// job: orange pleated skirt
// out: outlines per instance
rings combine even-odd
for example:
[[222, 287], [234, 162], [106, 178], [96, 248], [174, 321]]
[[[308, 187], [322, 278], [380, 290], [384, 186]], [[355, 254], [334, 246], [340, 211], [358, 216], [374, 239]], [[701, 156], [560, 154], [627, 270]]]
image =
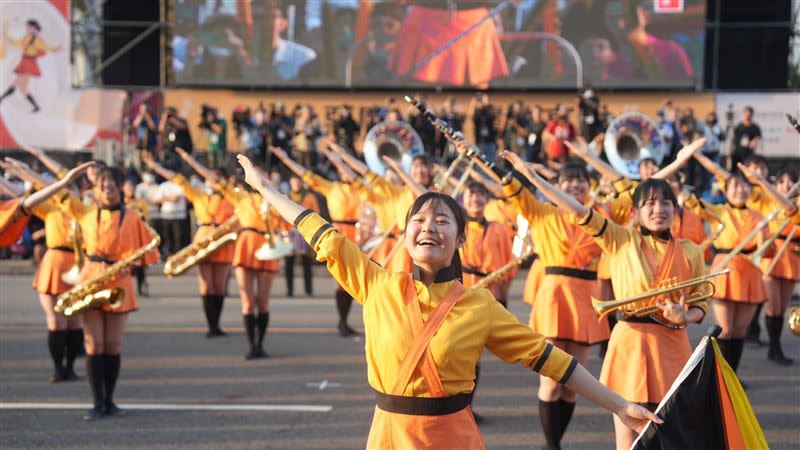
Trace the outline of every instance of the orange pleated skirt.
[[[203, 261], [203, 263], [213, 263], [231, 265], [234, 258], [235, 243], [231, 243], [221, 248], [216, 251]], [[193, 242], [196, 242], [206, 236], [213, 231], [215, 227], [210, 225], [201, 225], [196, 231]]]
[[235, 245], [234, 254], [232, 263], [234, 267], [242, 267], [253, 270], [272, 272], [278, 272], [280, 265], [280, 260], [261, 261], [254, 256], [256, 252], [266, 241], [263, 233], [258, 232], [251, 230], [242, 230], [240, 233]]
[[[766, 288], [763, 281], [761, 269], [750, 262], [749, 257], [744, 255], [737, 255], [727, 267], [730, 271], [729, 275], [714, 278], [714, 284], [716, 288], [714, 299], [726, 301], [755, 304], [765, 302], [767, 298]], [[721, 260], [725, 258], [726, 254], [717, 254], [712, 263], [712, 267], [718, 264]]]
[[655, 324], [620, 321], [613, 329], [599, 379], [604, 384], [627, 400], [638, 403], [660, 403], [676, 378], [691, 355], [691, 346], [685, 329], [678, 330]]
[[62, 249], [48, 249], [42, 259], [37, 270], [32, 283], [34, 290], [40, 294], [53, 295], [58, 295], [70, 289], [72, 285], [68, 284], [62, 280], [62, 274], [68, 271], [74, 265], [74, 252]]
[[[119, 287], [123, 289], [124, 293], [121, 306], [117, 309], [112, 309], [105, 304], [102, 309], [108, 313], [124, 313], [138, 310], [138, 301], [132, 278], [129, 274], [126, 273], [106, 285], [103, 289], [110, 289], [115, 287]], [[111, 265], [99, 262], [87, 261], [81, 271], [80, 276], [81, 282], [93, 279], [103, 274]]]
[[540, 287], [536, 295], [530, 326], [536, 332], [549, 339], [567, 341], [590, 345], [609, 340], [609, 329], [607, 320], [599, 321], [598, 316], [591, 304], [591, 298], [599, 295], [597, 281], [581, 279], [563, 275], [551, 275], [544, 276]]
[[465, 30], [485, 17], [489, 11], [488, 8], [459, 9], [452, 11], [445, 9], [412, 6], [405, 17], [397, 35], [396, 44], [388, 67], [399, 75], [430, 83], [441, 83], [453, 85], [476, 84], [486, 83], [509, 74], [509, 70], [494, 21], [489, 19], [485, 21], [465, 37], [439, 54], [414, 73], [409, 73], [418, 63]]
[[470, 406], [454, 413], [440, 416], [409, 415], [386, 412], [376, 406], [366, 448], [379, 450], [390, 449], [401, 450], [424, 449], [481, 450], [485, 448], [481, 434], [476, 424]]
[[[785, 280], [800, 281], [800, 257], [793, 249], [798, 248], [798, 244], [791, 242], [781, 256], [773, 269], [770, 273], [771, 277]], [[774, 258], [763, 258], [760, 265], [762, 273], [766, 273]], [[775, 244], [778, 249], [785, 244], [785, 240], [776, 239]]]
[[523, 293], [523, 301], [529, 305], [533, 305], [536, 297], [536, 293], [541, 285], [543, 279], [545, 275], [544, 271], [545, 267], [540, 258], [536, 258], [531, 264], [525, 283]]

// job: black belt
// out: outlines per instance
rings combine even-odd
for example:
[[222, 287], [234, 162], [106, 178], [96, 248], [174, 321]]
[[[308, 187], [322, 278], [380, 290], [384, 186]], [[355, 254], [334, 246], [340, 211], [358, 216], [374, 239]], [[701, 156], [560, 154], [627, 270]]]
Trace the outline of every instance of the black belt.
[[55, 246], [53, 247], [48, 247], [48, 250], [54, 250], [72, 253], [75, 251], [73, 249], [67, 246]]
[[545, 275], [559, 275], [586, 280], [597, 280], [597, 272], [573, 268], [556, 266], [549, 266], [545, 268]]
[[620, 320], [625, 322], [634, 323], [657, 324], [662, 325], [660, 323], [650, 317], [640, 317], [632, 316], [626, 317], [624, 316], [618, 320]]
[[106, 257], [95, 255], [88, 255], [87, 257], [90, 261], [103, 263], [111, 265], [111, 264], [115, 264], [117, 261]]
[[356, 220], [332, 220], [332, 223], [334, 224], [349, 225], [354, 226], [358, 223], [357, 222]]
[[261, 234], [265, 234], [268, 232], [265, 230], [261, 230], [254, 228], [251, 227], [248, 227], [240, 229], [240, 231], [248, 231], [257, 233]]
[[[724, 249], [716, 248], [716, 252], [719, 254], [729, 254], [734, 249]], [[755, 248], [753, 249], [744, 249], [739, 252], [741, 254], [745, 255], [753, 253], [757, 250]]]
[[[800, 237], [793, 237], [791, 240], [791, 242], [798, 244], [800, 244]], [[785, 241], [787, 240], [788, 236], [784, 236], [782, 235], [777, 238]]]
[[473, 267], [464, 265], [463, 267], [462, 265], [462, 272], [467, 274], [474, 275], [480, 277], [486, 277], [488, 274]]
[[469, 406], [472, 397], [471, 393], [463, 393], [452, 396], [436, 398], [414, 397], [396, 396], [375, 391], [377, 405], [381, 410], [392, 413], [409, 415], [432, 416], [439, 416], [451, 414], [460, 411]]

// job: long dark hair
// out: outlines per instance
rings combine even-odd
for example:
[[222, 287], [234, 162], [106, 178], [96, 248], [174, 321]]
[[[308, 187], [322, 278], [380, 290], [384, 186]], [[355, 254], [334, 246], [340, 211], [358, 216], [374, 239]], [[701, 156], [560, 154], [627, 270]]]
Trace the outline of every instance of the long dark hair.
[[674, 192], [667, 181], [661, 179], [649, 178], [638, 185], [633, 194], [633, 204], [635, 208], [640, 208], [642, 204], [649, 199], [660, 195], [662, 198], [671, 202], [676, 209], [678, 206], [678, 202]]
[[[406, 216], [406, 223], [408, 223], [411, 217], [419, 212], [426, 204], [430, 203], [430, 207], [437, 211], [440, 207], [445, 207], [451, 211], [456, 221], [457, 231], [457, 237], [464, 237], [466, 226], [466, 216], [464, 211], [460, 205], [450, 196], [437, 192], [430, 191], [418, 197], [410, 207]], [[459, 281], [463, 281], [462, 266], [459, 251], [455, 250], [451, 260], [451, 267], [455, 276]]]

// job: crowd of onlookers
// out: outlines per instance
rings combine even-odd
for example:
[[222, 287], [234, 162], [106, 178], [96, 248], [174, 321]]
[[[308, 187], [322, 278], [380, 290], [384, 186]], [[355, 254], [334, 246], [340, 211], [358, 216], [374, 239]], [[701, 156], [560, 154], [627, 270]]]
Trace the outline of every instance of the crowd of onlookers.
[[[395, 97], [387, 97], [383, 104], [355, 109], [347, 105], [328, 106], [322, 118], [311, 104], [298, 104], [291, 108], [280, 102], [270, 105], [238, 106], [227, 116], [213, 106], [203, 105], [199, 126], [203, 136], [191, 136], [189, 121], [174, 108], [168, 106], [158, 117], [143, 103], [131, 125], [136, 151], [133, 156], [123, 159], [128, 179], [126, 186], [129, 196], [140, 202], [148, 219], [162, 236], [162, 253], [168, 255], [189, 244], [191, 235], [191, 208], [179, 187], [147, 170], [140, 162], [141, 152], [149, 152], [166, 167], [185, 173], [194, 184], [203, 184], [202, 180], [192, 174], [173, 150], [177, 147], [196, 154], [212, 168], [223, 166], [235, 168], [234, 153], [227, 150], [232, 139], [238, 139], [244, 152], [267, 167], [274, 181], [289, 191], [289, 174], [267, 150], [269, 146], [280, 147], [306, 167], [324, 175], [333, 175], [335, 171], [318, 151], [317, 144], [326, 136], [359, 158], [363, 138], [374, 125], [384, 121], [405, 121], [416, 131], [431, 159], [444, 164], [456, 156], [446, 138], [413, 107]], [[488, 93], [477, 93], [464, 109], [450, 96], [440, 104], [428, 104], [423, 95], [416, 98], [456, 130], [464, 130], [471, 120], [471, 135], [467, 135], [489, 159], [495, 159], [499, 149], [508, 149], [523, 156], [528, 161], [544, 163], [556, 167], [570, 156], [564, 141], [586, 141], [605, 158], [601, 136], [615, 117], [592, 89], [586, 89], [577, 96], [574, 102], [555, 105], [528, 104], [518, 99], [502, 109], [491, 102]], [[653, 119], [666, 144], [666, 163], [685, 142], [701, 137], [707, 138], [702, 152], [718, 162], [722, 153], [728, 155], [733, 166], [758, 148], [761, 132], [754, 122], [752, 109], [746, 107], [738, 124], [731, 116], [723, 126], [713, 112], [697, 118], [692, 108], [665, 101]], [[690, 164], [685, 170], [686, 182], [711, 201], [722, 197], [717, 186], [700, 167]], [[26, 236], [28, 244], [40, 241], [35, 220]], [[18, 253], [29, 255], [34, 245], [23, 245]], [[732, 133], [729, 149], [723, 147], [728, 133]]]

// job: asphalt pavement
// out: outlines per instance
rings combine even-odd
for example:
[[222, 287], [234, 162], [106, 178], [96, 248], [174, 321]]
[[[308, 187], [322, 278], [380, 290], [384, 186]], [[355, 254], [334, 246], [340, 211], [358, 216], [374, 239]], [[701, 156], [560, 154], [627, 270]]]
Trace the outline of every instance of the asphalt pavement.
[[[0, 260], [0, 446], [4, 449], [60, 448], [167, 449], [246, 449], [253, 448], [340, 449], [364, 448], [375, 402], [367, 382], [362, 338], [339, 338], [335, 328], [334, 284], [327, 275], [314, 277], [314, 296], [286, 297], [282, 276], [275, 283], [267, 342], [268, 360], [244, 361], [245, 346], [238, 294], [233, 280], [221, 322], [229, 336], [210, 340], [205, 337], [204, 319], [193, 274], [172, 280], [159, 276], [150, 276], [150, 297], [140, 298], [140, 310], [130, 316], [115, 401], [128, 409], [127, 415], [86, 424], [81, 417], [91, 398], [86, 380], [55, 385], [47, 383], [51, 372], [43, 315], [30, 284], [32, 276], [9, 270]], [[482, 359], [481, 378], [474, 409], [485, 419], [480, 425], [488, 449], [541, 448], [544, 442], [537, 415], [536, 391], [539, 377], [522, 367], [508, 366], [487, 352]], [[796, 449], [800, 440], [800, 363], [787, 369], [767, 362], [766, 349], [747, 345], [739, 374], [748, 387], [748, 395], [772, 449]], [[563, 442], [563, 449], [613, 449], [613, 431], [611, 415], [581, 399]], [[512, 311], [525, 322], [530, 308], [521, 301], [524, 272], [515, 280], [510, 301]], [[790, 357], [800, 360], [800, 338], [784, 333], [785, 350]], [[703, 325], [689, 327], [694, 346], [712, 321], [710, 316]], [[350, 324], [361, 330], [360, 306], [354, 304]], [[598, 376], [601, 363], [595, 350], [587, 367]], [[83, 360], [76, 362], [79, 375], [85, 374]], [[296, 280], [296, 289], [302, 290], [301, 279]]]

